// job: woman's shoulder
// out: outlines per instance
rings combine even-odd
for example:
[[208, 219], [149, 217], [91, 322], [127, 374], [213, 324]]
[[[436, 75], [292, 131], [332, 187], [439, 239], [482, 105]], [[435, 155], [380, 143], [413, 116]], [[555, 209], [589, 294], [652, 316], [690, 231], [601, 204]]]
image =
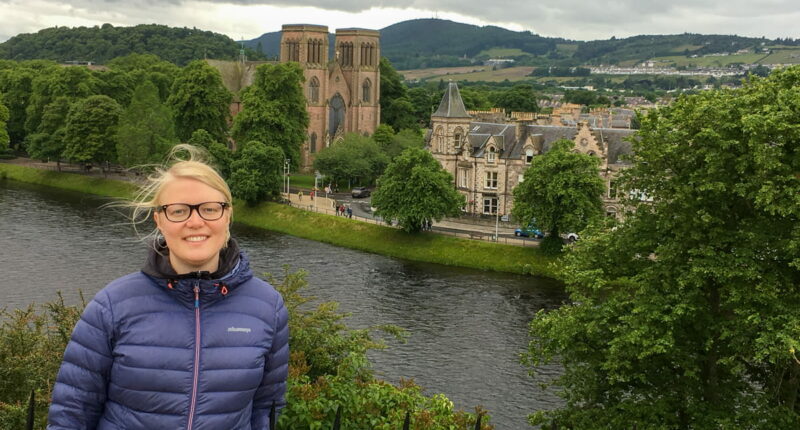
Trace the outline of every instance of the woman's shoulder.
[[277, 301], [282, 300], [280, 293], [269, 282], [254, 276], [245, 282], [239, 287], [242, 296], [250, 297], [274, 305]]
[[159, 290], [150, 278], [142, 272], [138, 271], [125, 275], [110, 282], [95, 295], [95, 299], [102, 299], [103, 301], [118, 302], [136, 296], [157, 294]]

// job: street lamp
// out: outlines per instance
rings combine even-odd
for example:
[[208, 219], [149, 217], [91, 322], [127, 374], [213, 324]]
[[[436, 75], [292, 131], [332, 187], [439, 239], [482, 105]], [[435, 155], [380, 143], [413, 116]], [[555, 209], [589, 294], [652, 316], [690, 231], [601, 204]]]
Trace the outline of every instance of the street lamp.
[[289, 193], [290, 195], [289, 183], [290, 185], [290, 160], [291, 159], [287, 158], [284, 161], [284, 167], [285, 187], [285, 191], [287, 200], [290, 200]]

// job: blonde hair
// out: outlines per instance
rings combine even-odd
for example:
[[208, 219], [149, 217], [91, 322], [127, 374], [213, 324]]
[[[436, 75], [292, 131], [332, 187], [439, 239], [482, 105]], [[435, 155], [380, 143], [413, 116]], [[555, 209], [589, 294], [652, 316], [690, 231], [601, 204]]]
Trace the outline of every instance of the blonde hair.
[[[161, 203], [159, 199], [165, 186], [176, 179], [185, 178], [197, 180], [222, 193], [232, 213], [232, 197], [230, 189], [226, 182], [216, 170], [207, 163], [208, 155], [205, 150], [188, 144], [179, 144], [172, 148], [163, 166], [157, 166], [140, 188], [132, 201], [122, 204], [132, 209], [130, 217], [134, 230], [138, 233], [137, 227], [151, 219], [154, 211]], [[155, 246], [157, 241], [159, 230], [155, 228], [141, 239], [150, 242]], [[230, 231], [228, 231], [226, 239], [230, 239]], [[228, 222], [233, 222], [231, 216]]]

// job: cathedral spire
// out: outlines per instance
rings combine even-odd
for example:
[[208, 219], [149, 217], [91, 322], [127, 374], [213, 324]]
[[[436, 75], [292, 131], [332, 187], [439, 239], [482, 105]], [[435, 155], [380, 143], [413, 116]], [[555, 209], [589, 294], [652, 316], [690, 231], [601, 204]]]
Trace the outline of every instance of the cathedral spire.
[[448, 87], [443, 96], [437, 111], [431, 117], [460, 118], [471, 118], [471, 116], [466, 112], [457, 84], [453, 82], [449, 82]]

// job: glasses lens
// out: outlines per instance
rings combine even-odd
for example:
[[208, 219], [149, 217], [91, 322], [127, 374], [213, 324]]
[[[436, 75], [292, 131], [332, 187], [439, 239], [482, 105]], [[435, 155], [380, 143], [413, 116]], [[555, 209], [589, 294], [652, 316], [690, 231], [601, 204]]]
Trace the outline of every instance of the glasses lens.
[[164, 212], [168, 220], [175, 222], [179, 222], [184, 221], [189, 218], [191, 213], [191, 209], [189, 205], [183, 204], [171, 204], [166, 206]]
[[224, 205], [220, 203], [216, 202], [209, 202], [201, 204], [198, 208], [198, 212], [202, 218], [206, 220], [211, 221], [219, 219], [222, 215], [224, 211]]

